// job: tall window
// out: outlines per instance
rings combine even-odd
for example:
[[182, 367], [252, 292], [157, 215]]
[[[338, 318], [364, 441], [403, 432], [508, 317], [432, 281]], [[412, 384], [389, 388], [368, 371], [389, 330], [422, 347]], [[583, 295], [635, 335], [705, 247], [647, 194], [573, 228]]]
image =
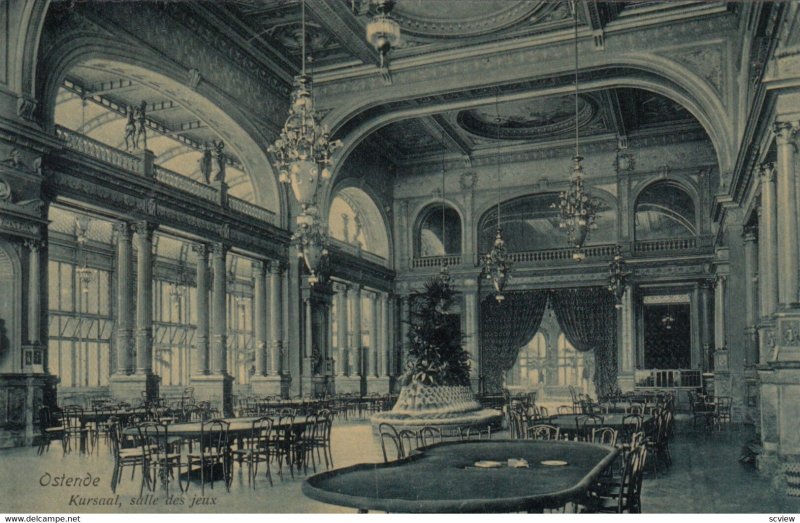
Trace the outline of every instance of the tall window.
[[237, 288], [228, 294], [227, 310], [228, 314], [228, 371], [236, 380], [236, 384], [247, 384], [255, 370], [255, 352], [253, 324], [253, 297], [251, 293], [251, 287], [237, 283]]
[[537, 333], [528, 344], [521, 348], [514, 366], [507, 372], [506, 381], [506, 385], [511, 386], [525, 388], [534, 388], [543, 383], [545, 378], [544, 369], [547, 359], [547, 346], [546, 339], [542, 333]]
[[558, 364], [558, 384], [561, 386], [567, 386], [571, 385], [580, 389], [583, 388], [584, 358], [584, 354], [576, 350], [563, 333], [558, 336], [557, 344]]
[[194, 342], [196, 319], [194, 308], [196, 289], [173, 281], [155, 280], [154, 285], [154, 362], [154, 372], [160, 376], [164, 386], [188, 385], [191, 366], [191, 348]]
[[94, 387], [107, 385], [110, 373], [110, 342], [113, 326], [110, 307], [110, 271], [95, 269], [92, 278], [83, 282], [78, 281], [74, 264], [50, 260], [48, 264], [49, 296], [49, 340], [50, 370], [61, 378], [62, 387]]

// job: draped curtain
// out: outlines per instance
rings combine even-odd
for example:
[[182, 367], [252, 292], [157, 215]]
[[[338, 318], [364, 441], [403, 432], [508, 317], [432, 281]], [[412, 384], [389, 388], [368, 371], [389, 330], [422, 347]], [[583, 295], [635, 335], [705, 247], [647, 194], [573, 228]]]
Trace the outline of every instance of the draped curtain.
[[613, 296], [606, 288], [596, 287], [587, 288], [559, 289], [551, 291], [551, 304], [559, 324], [566, 337], [578, 351], [595, 351], [595, 385], [598, 398], [607, 396], [617, 391], [617, 317]]
[[487, 392], [501, 392], [503, 385], [503, 374], [513, 366], [519, 351], [538, 331], [548, 299], [547, 291], [504, 292], [505, 299], [498, 303], [492, 294], [481, 302], [481, 346], [484, 352], [483, 367], [484, 385]]

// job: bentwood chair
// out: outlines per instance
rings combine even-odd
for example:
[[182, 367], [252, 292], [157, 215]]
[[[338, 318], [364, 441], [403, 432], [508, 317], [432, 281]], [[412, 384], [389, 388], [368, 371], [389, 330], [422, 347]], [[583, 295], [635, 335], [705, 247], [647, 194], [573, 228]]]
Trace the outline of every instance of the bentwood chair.
[[[148, 483], [154, 491], [159, 479], [168, 493], [170, 480], [176, 477], [174, 472], [177, 468], [178, 485], [181, 492], [186, 491], [181, 481], [182, 472], [181, 447], [183, 442], [179, 440], [167, 441], [167, 428], [161, 424], [153, 421], [141, 423], [138, 427], [139, 436], [145, 464], [143, 474], [148, 475]], [[188, 480], [186, 486], [188, 489]]]
[[599, 428], [593, 428], [591, 435], [591, 442], [604, 445], [616, 446], [618, 431], [610, 427], [601, 427]]
[[240, 448], [233, 451], [233, 455], [239, 460], [241, 468], [247, 464], [248, 484], [255, 488], [257, 473], [259, 463], [265, 463], [266, 469], [265, 475], [272, 487], [273, 484], [270, 467], [270, 463], [269, 446], [272, 435], [273, 420], [268, 417], [260, 417], [252, 422], [251, 429], [248, 436], [242, 439]]
[[560, 429], [557, 427], [551, 425], [539, 424], [527, 428], [527, 438], [534, 440], [555, 440], [559, 439]]
[[404, 457], [404, 448], [398, 436], [394, 433], [388, 431], [380, 433], [381, 446], [384, 463], [388, 463], [390, 461], [398, 460]]
[[283, 409], [279, 415], [277, 425], [274, 425], [268, 448], [270, 459], [274, 459], [278, 467], [279, 478], [283, 479], [283, 475], [282, 468], [285, 461], [290, 471], [291, 477], [294, 478], [294, 461], [293, 457], [296, 437], [296, 433], [294, 429], [295, 417], [293, 409]]
[[221, 469], [226, 488], [230, 492], [232, 457], [228, 438], [229, 422], [221, 419], [213, 419], [201, 422], [201, 434], [197, 449], [188, 453], [188, 461], [190, 470], [195, 467], [199, 467], [201, 486], [201, 492], [204, 496], [205, 483], [209, 481], [213, 490], [216, 472]]
[[39, 410], [39, 428], [40, 432], [39, 441], [39, 445], [37, 451], [37, 455], [41, 455], [47, 450], [49, 450], [50, 442], [56, 440], [61, 441], [62, 453], [66, 455], [67, 445], [65, 441], [66, 437], [66, 429], [61, 423], [59, 417], [51, 411], [50, 407], [46, 406], [42, 406]]
[[150, 489], [150, 476], [147, 471], [148, 464], [143, 446], [139, 437], [129, 438], [124, 436], [121, 424], [117, 423], [112, 423], [109, 427], [109, 437], [114, 458], [114, 467], [111, 480], [111, 489], [114, 494], [122, 478], [122, 472], [125, 467], [131, 467], [131, 480], [133, 480], [137, 466], [141, 471], [141, 480], [139, 494], [141, 496], [146, 483]]

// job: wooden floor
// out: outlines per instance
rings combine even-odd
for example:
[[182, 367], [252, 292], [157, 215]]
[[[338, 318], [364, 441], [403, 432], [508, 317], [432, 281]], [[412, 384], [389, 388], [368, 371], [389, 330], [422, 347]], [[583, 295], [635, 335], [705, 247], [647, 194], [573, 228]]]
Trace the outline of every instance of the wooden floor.
[[[166, 492], [158, 490], [148, 498], [138, 499], [139, 471], [131, 481], [129, 470], [124, 476], [116, 498], [111, 492], [112, 457], [104, 446], [88, 456], [73, 452], [65, 456], [56, 442], [45, 456], [38, 457], [34, 448], [0, 450], [0, 513], [86, 512], [218, 512], [223, 513], [354, 512], [345, 508], [327, 505], [310, 500], [300, 492], [302, 477], [279, 479], [275, 473], [273, 488], [261, 474], [254, 487], [247, 486], [247, 475], [236, 466], [231, 493], [226, 493], [222, 483], [218, 481], [213, 490], [206, 488], [205, 497], [201, 496], [199, 485], [192, 485], [186, 494], [171, 490], [172, 499], [168, 501]], [[650, 471], [644, 480], [642, 502], [644, 512], [800, 513], [800, 498], [791, 498], [770, 489], [770, 479], [759, 476], [756, 471], [738, 462], [742, 445], [751, 434], [745, 429], [710, 434], [692, 430], [684, 423], [679, 422], [677, 435], [671, 445], [674, 461], [671, 469], [660, 471], [657, 480]], [[337, 467], [362, 462], [381, 461], [380, 452], [367, 421], [335, 423], [333, 433], [333, 450]], [[52, 486], [54, 479], [62, 476], [99, 479], [97, 486], [80, 487]], [[109, 501], [115, 503], [112, 507], [79, 504]]]

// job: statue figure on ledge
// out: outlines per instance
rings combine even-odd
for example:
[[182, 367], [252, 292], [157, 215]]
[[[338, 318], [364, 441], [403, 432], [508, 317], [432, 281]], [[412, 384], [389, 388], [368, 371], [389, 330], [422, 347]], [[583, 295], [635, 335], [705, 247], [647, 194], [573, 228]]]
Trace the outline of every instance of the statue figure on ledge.
[[206, 184], [209, 184], [211, 180], [212, 164], [212, 151], [210, 145], [206, 142], [204, 142], [202, 157], [199, 161], [200, 165], [200, 169], [203, 179]]
[[125, 138], [124, 136], [125, 146], [126, 150], [130, 150], [132, 146], [134, 149], [138, 148], [138, 144], [136, 136], [136, 130], [134, 109], [132, 107], [128, 107], [127, 112], [127, 122], [125, 128]]
[[141, 139], [141, 149], [147, 149], [146, 114], [146, 109], [147, 103], [143, 99], [136, 111], [136, 118], [137, 130], [135, 143], [135, 147], [138, 148]]
[[224, 148], [225, 146], [222, 140], [218, 141], [214, 140], [213, 142], [214, 148], [214, 153], [217, 163], [217, 167], [218, 169], [216, 173], [213, 181], [223, 183], [225, 182], [225, 175], [226, 159], [224, 153]]

